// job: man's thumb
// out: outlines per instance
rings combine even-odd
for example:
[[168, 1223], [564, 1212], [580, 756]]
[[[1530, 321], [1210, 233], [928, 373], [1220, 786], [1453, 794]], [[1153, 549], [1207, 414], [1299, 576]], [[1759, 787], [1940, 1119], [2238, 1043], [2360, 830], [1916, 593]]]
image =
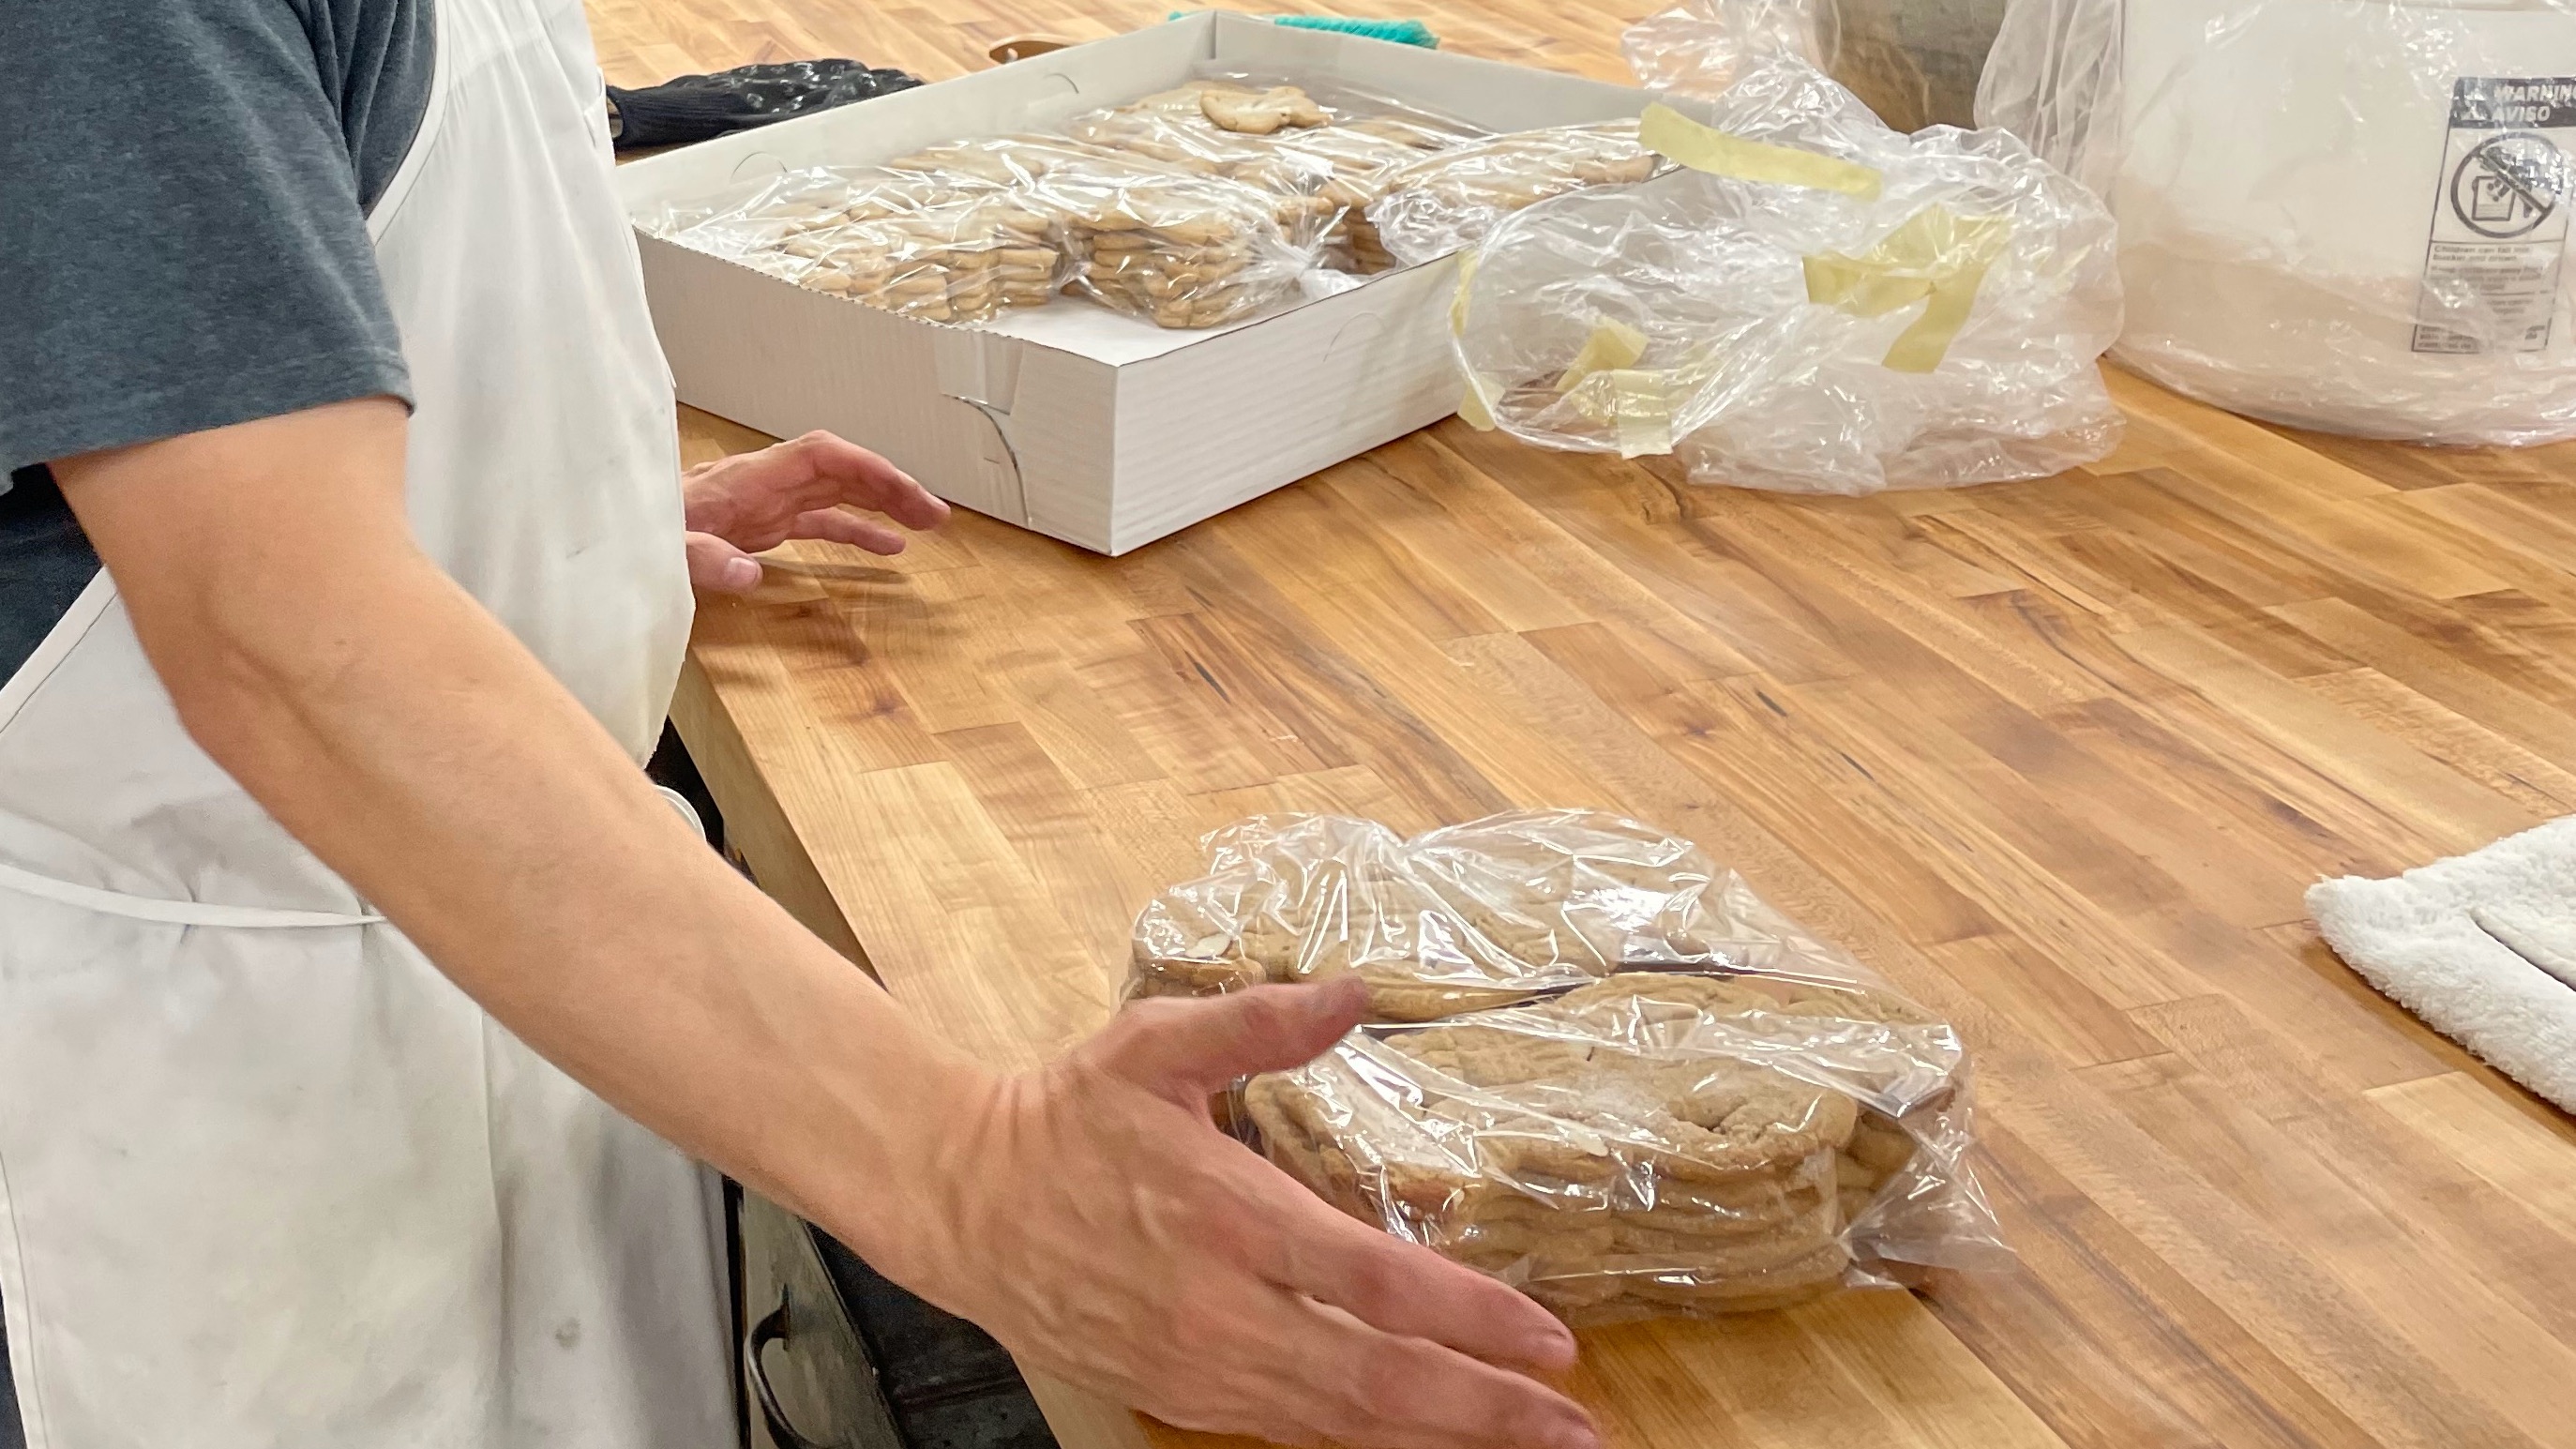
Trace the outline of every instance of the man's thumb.
[[1310, 984], [1258, 986], [1216, 998], [1187, 1001], [1157, 998], [1136, 1002], [1114, 1019], [1100, 1043], [1105, 1065], [1120, 1076], [1183, 1104], [1197, 1103], [1241, 1077], [1299, 1066], [1322, 1054], [1357, 1025], [1366, 1012], [1367, 990], [1354, 975]]
[[726, 540], [711, 534], [693, 531], [686, 535], [688, 571], [693, 588], [706, 592], [738, 594], [750, 592], [759, 585], [764, 572], [758, 561]]

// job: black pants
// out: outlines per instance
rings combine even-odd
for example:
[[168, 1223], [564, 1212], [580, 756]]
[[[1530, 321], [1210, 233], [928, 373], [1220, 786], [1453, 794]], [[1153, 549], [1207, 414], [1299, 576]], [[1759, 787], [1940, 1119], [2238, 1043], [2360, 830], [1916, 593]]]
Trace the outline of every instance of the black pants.
[[25, 1437], [7, 1357], [5, 1315], [0, 1315], [0, 1449], [25, 1449]]

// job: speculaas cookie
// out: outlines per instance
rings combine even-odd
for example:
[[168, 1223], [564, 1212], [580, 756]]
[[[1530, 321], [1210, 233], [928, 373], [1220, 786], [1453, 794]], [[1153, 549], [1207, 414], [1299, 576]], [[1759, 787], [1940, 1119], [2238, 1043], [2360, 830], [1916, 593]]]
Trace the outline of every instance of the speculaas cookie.
[[1255, 1079], [1245, 1105], [1273, 1161], [1345, 1211], [1514, 1282], [1560, 1311], [1587, 1317], [1670, 1308], [1716, 1310], [1794, 1301], [1834, 1287], [1851, 1258], [1842, 1238], [1864, 1109], [1850, 1096], [1753, 1061], [1629, 1034], [1619, 1024], [1644, 997], [1606, 982], [1531, 1006], [1475, 1014], [1437, 1026], [1356, 1036], [1308, 1067]]

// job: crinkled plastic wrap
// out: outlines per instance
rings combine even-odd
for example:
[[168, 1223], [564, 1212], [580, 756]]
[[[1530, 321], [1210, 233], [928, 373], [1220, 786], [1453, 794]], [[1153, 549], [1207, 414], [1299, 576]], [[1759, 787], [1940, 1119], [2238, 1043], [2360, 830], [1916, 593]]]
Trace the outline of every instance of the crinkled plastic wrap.
[[744, 261], [777, 249], [792, 238], [886, 216], [898, 215], [995, 189], [991, 183], [969, 178], [935, 176], [880, 167], [835, 168], [793, 171], [715, 200], [686, 206], [667, 205], [647, 229], [657, 235], [703, 251]]
[[1275, 199], [1245, 184], [1132, 157], [1106, 155], [1100, 159], [1057, 166], [1018, 197], [1053, 218], [1070, 262], [1073, 287], [1103, 305], [1172, 328], [1202, 328], [1236, 322], [1299, 294], [1298, 278], [1315, 266], [1322, 226], [1311, 217], [1295, 236], [1283, 228]]
[[1070, 274], [1050, 218], [1012, 193], [996, 192], [789, 238], [779, 250], [806, 263], [801, 269], [781, 272], [809, 288], [843, 296], [891, 311], [941, 322], [981, 321], [1007, 309], [1045, 304]]
[[2307, 428], [2435, 443], [2520, 445], [2576, 437], [2576, 270], [2566, 262], [2569, 211], [2576, 210], [2576, 0], [2013, 0], [1978, 90], [1980, 124], [2005, 127], [2106, 196], [2119, 221], [2128, 310], [2117, 359], [2167, 385], [2239, 412]]
[[1207, 838], [1209, 874], [1166, 891], [1145, 907], [1133, 928], [1131, 995], [1192, 995], [1355, 972], [1367, 983], [1375, 1018], [1422, 1022], [1481, 1007], [1514, 1003], [1631, 968], [1684, 969], [1716, 962], [1702, 930], [1712, 870], [1693, 846], [1632, 822], [1582, 811], [1541, 811], [1502, 815], [1405, 840], [1379, 823], [1342, 816], [1252, 816]]
[[1030, 188], [1060, 168], [1095, 165], [1115, 157], [1109, 152], [1068, 137], [1034, 133], [1012, 133], [943, 143], [906, 154], [884, 163], [885, 170], [945, 181], [1013, 188]]
[[1452, 321], [1469, 391], [1461, 415], [1543, 446], [1635, 456], [1674, 454], [1698, 482], [1841, 494], [2047, 476], [2104, 456], [2121, 427], [2096, 363], [2119, 329], [2120, 303], [2113, 225], [2101, 202], [2004, 132], [1932, 127], [1909, 138], [1888, 130], [1845, 89], [1793, 55], [1755, 58], [1715, 101], [1676, 99], [1647, 109], [1644, 139], [1684, 165], [1638, 186], [1571, 193], [1502, 218], [1466, 262]]
[[1634, 120], [1518, 131], [1425, 156], [1374, 178], [1377, 197], [1366, 209], [1366, 224], [1354, 227], [1354, 245], [1361, 269], [1373, 271], [1393, 265], [1415, 265], [1446, 256], [1481, 239], [1501, 217], [1542, 200], [1584, 188], [1639, 183], [1656, 172], [1663, 163], [1640, 143]]
[[[1627, 32], [1626, 49], [1640, 83], [1655, 91], [1711, 99], [1733, 82], [1738, 65], [1748, 57], [1785, 52], [1809, 60], [1852, 91], [1893, 129], [1909, 133], [1934, 124], [1973, 125], [1975, 91], [2006, 0], [1690, 0], [1681, 7], [1643, 19]], [[1713, 8], [1721, 14], [1724, 29], [1712, 41], [1707, 24]]]
[[1206, 77], [1129, 104], [1078, 117], [1066, 127], [1070, 135], [1088, 143], [1239, 181], [1275, 198], [1291, 240], [1319, 242], [1326, 266], [1359, 270], [1347, 231], [1359, 212], [1380, 193], [1376, 178], [1430, 152], [1468, 143], [1483, 134], [1468, 125], [1384, 98], [1331, 87], [1292, 85], [1263, 76]]
[[1969, 1161], [1973, 1105], [1967, 1054], [1954, 1030], [1767, 905], [1687, 843], [1614, 816], [1553, 810], [1501, 816], [1404, 841], [1374, 823], [1331, 817], [1253, 818], [1210, 837], [1211, 875], [1161, 896], [1138, 920], [1136, 993], [1201, 992], [1359, 972], [1379, 1018], [1306, 1067], [1256, 1078], [1241, 1093], [1241, 1116], [1272, 1160], [1349, 1214], [1498, 1276], [1576, 1321], [1780, 1307], [1844, 1287], [1905, 1281], [1909, 1265], [1977, 1269], [2010, 1261]]
[[1735, 83], [1748, 63], [1770, 55], [1791, 54], [1830, 71], [1825, 34], [1840, 17], [1830, 0], [1690, 0], [1676, 8], [1648, 15], [1622, 33], [1622, 52], [1639, 84], [1669, 96], [1715, 99]]
[[744, 199], [695, 214], [673, 213], [659, 234], [811, 288], [927, 320], [962, 323], [988, 318], [1007, 308], [1044, 304], [1071, 275], [1052, 217], [999, 185], [968, 178], [911, 173], [884, 168], [806, 170], [778, 178]]

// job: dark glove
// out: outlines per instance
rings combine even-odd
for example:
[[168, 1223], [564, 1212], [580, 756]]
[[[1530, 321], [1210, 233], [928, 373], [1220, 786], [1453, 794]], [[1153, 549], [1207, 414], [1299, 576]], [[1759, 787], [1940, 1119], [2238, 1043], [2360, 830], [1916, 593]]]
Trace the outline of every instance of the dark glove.
[[846, 58], [744, 66], [713, 74], [684, 75], [658, 86], [635, 89], [607, 88], [616, 148], [624, 150], [696, 141], [918, 86], [921, 80], [899, 70], [874, 68]]

